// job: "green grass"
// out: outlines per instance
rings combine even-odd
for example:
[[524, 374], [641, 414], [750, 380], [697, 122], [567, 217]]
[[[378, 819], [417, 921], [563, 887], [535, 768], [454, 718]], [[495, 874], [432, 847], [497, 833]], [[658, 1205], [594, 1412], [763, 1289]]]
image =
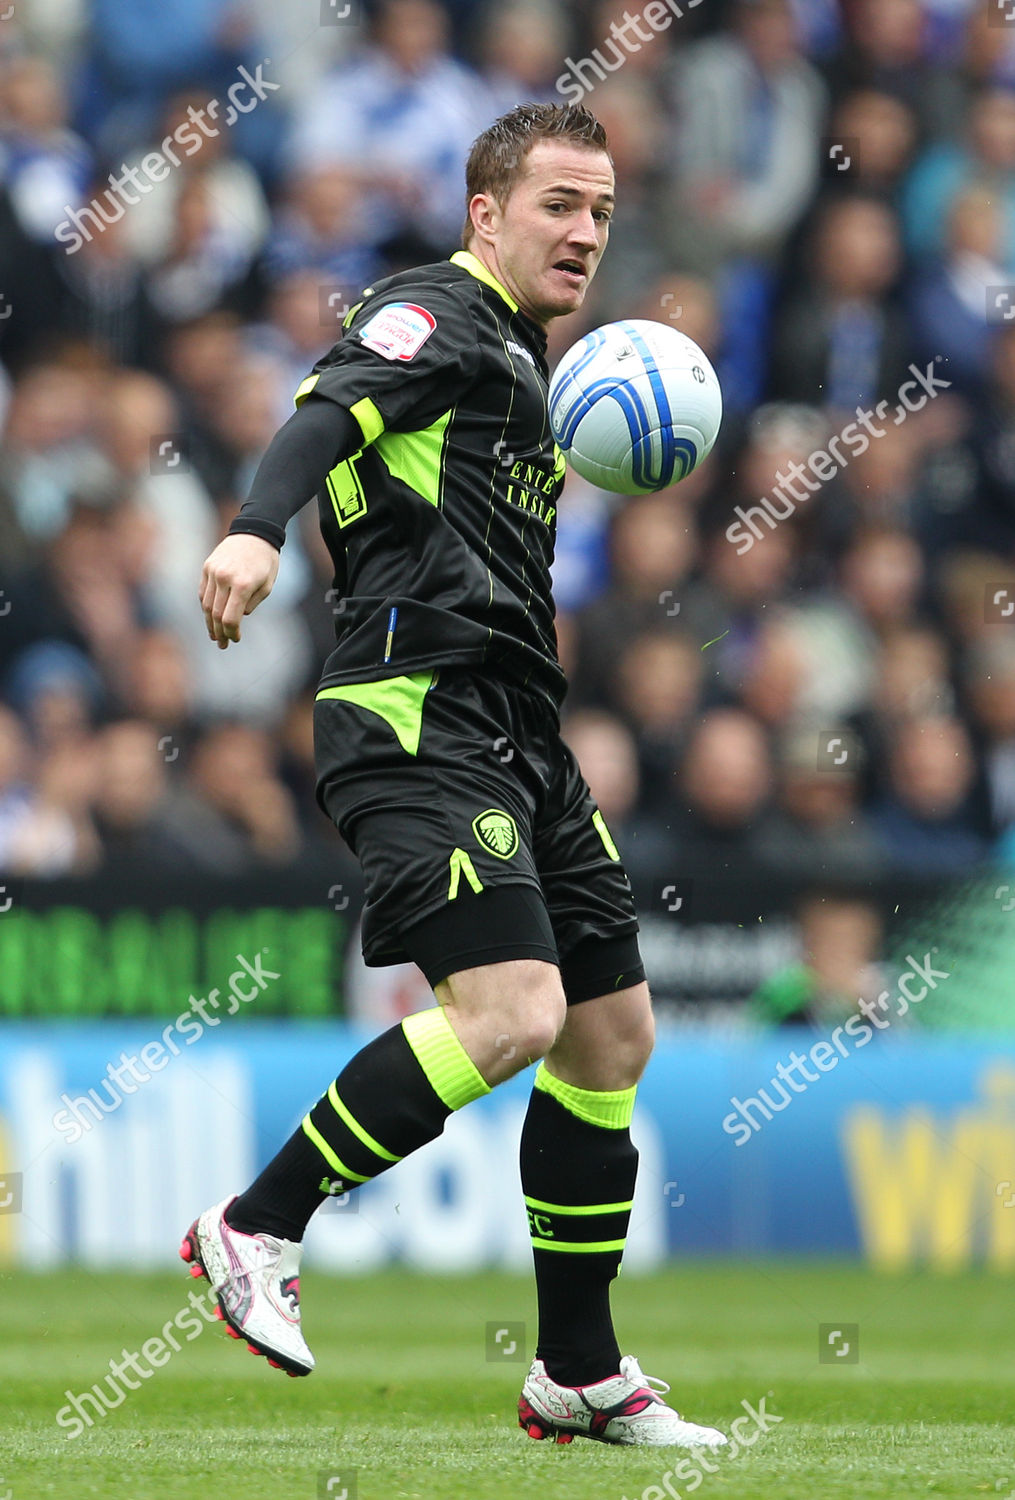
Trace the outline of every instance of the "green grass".
[[[304, 1277], [304, 1320], [319, 1368], [308, 1380], [290, 1380], [226, 1337], [220, 1325], [208, 1326], [118, 1407], [73, 1441], [54, 1422], [68, 1388], [79, 1394], [108, 1373], [108, 1360], [139, 1348], [182, 1308], [192, 1283], [187, 1277], [63, 1274], [0, 1276], [0, 1499], [173, 1500], [203, 1495], [235, 1500], [314, 1500], [320, 1472], [358, 1473], [358, 1500], [635, 1500], [660, 1482], [680, 1453], [532, 1442], [515, 1426], [514, 1405], [525, 1365], [485, 1360], [486, 1323], [525, 1319], [531, 1353], [533, 1294], [528, 1280], [502, 1276], [433, 1279], [395, 1272], [358, 1279]], [[613, 1297], [623, 1348], [638, 1355], [645, 1370], [672, 1381], [675, 1403], [691, 1418], [725, 1427], [760, 1397], [784, 1421], [694, 1488], [699, 1496], [748, 1500], [908, 1500], [908, 1496], [1015, 1496], [1015, 1298], [1010, 1280], [988, 1275], [886, 1277], [839, 1265], [694, 1263], [648, 1278], [620, 1278]], [[841, 1321], [860, 1324], [860, 1364], [818, 1364], [818, 1324]]]

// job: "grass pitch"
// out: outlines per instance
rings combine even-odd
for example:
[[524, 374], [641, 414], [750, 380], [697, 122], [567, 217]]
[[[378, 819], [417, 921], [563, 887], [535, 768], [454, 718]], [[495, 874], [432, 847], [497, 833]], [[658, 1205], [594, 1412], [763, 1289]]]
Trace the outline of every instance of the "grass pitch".
[[[1015, 1297], [1011, 1280], [987, 1275], [886, 1277], [839, 1265], [693, 1263], [647, 1278], [620, 1278], [613, 1297], [622, 1346], [674, 1386], [673, 1401], [691, 1419], [728, 1429], [746, 1402], [783, 1418], [747, 1450], [693, 1479], [664, 1478], [681, 1456], [677, 1450], [616, 1449], [576, 1439], [569, 1447], [533, 1442], [515, 1426], [515, 1400], [533, 1344], [534, 1300], [531, 1281], [501, 1275], [438, 1279], [394, 1272], [356, 1280], [307, 1274], [303, 1287], [304, 1321], [319, 1367], [309, 1379], [288, 1379], [210, 1324], [175, 1354], [120, 1405], [73, 1440], [55, 1422], [56, 1411], [109, 1373], [109, 1361], [140, 1348], [185, 1306], [188, 1289], [205, 1287], [182, 1274], [130, 1277], [76, 1273], [0, 1275], [0, 1499], [192, 1500], [198, 1494], [236, 1500], [582, 1500], [658, 1500], [673, 1494], [745, 1500], [900, 1500], [929, 1496], [1015, 1498]], [[818, 1363], [820, 1324], [842, 1326], [850, 1355]], [[505, 1335], [487, 1359], [487, 1327], [525, 1323], [525, 1346]]]

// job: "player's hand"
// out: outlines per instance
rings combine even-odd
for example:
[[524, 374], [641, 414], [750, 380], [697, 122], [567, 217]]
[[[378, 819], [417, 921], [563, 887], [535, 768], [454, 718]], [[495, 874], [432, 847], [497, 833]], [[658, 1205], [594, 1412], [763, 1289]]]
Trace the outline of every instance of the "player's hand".
[[274, 546], [260, 537], [246, 534], [227, 535], [204, 563], [199, 596], [210, 638], [224, 651], [230, 642], [240, 641], [240, 623], [243, 616], [249, 614], [271, 591], [277, 575], [281, 555]]

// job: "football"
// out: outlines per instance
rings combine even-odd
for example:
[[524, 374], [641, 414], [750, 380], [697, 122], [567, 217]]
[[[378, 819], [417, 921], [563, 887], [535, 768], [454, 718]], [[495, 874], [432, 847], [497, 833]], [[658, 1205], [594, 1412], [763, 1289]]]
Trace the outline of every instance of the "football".
[[650, 493], [675, 483], [693, 471], [714, 446], [723, 413], [719, 382], [709, 359], [692, 339], [669, 325], [654, 320], [616, 320], [592, 330], [566, 352], [553, 375], [549, 392], [549, 415], [554, 438], [575, 470], [590, 482], [606, 490], [626, 494]]

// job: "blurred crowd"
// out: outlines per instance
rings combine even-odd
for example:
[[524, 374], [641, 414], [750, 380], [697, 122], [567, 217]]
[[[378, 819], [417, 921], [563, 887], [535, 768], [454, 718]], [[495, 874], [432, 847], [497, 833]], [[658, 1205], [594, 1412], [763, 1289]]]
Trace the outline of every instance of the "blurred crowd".
[[[270, 7], [262, 0], [182, 0], [160, 7], [110, 0], [23, 0], [0, 30], [0, 868], [43, 878], [100, 871], [119, 860], [226, 875], [327, 851], [338, 839], [314, 803], [310, 707], [338, 608], [312, 505], [291, 528], [274, 594], [244, 623], [242, 645], [220, 654], [207, 639], [196, 596], [201, 565], [242, 501], [261, 453], [364, 282], [458, 248], [467, 147], [492, 118], [523, 99], [556, 99], [572, 65], [591, 59], [586, 101], [607, 126], [619, 185], [610, 247], [584, 310], [551, 330], [552, 358], [597, 323], [623, 315], [670, 321], [704, 346], [718, 368], [727, 406], [720, 444], [696, 474], [658, 495], [622, 500], [569, 477], [559, 516], [555, 582], [561, 657], [572, 681], [564, 728], [633, 872], [759, 869], [865, 880], [881, 872], [957, 874], [1015, 851], [1015, 39], [1002, 8], [968, 0], [704, 0], [622, 57], [605, 44], [637, 2], [408, 0]], [[742, 549], [727, 537], [729, 525], [852, 420], [888, 402], [883, 434]], [[154, 182], [167, 148], [213, 99], [219, 126]], [[948, 383], [918, 411], [892, 416], [912, 365]], [[244, 75], [274, 84], [226, 125], [228, 91]], [[110, 191], [112, 177], [146, 186]]]

